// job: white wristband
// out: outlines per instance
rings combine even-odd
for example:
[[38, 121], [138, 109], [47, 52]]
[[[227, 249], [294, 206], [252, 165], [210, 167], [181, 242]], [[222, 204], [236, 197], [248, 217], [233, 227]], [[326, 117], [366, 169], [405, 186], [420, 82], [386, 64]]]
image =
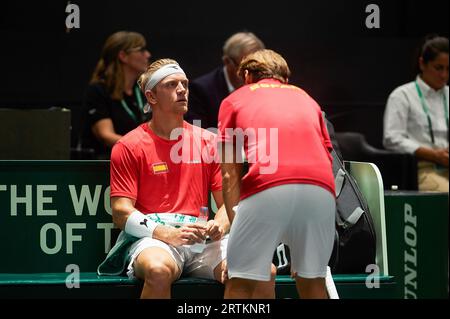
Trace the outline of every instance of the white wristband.
[[148, 237], [152, 238], [153, 232], [155, 228], [159, 225], [153, 221], [145, 215], [135, 209], [127, 219], [125, 226], [125, 232], [135, 237], [139, 238]]

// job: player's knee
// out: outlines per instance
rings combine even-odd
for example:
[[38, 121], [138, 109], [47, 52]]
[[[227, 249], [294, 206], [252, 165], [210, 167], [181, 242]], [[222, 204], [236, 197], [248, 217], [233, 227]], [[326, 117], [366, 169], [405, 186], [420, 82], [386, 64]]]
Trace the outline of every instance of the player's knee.
[[145, 275], [145, 279], [146, 283], [153, 285], [164, 285], [171, 284], [173, 276], [171, 269], [166, 265], [162, 263], [158, 262], [153, 262], [146, 266], [144, 273]]

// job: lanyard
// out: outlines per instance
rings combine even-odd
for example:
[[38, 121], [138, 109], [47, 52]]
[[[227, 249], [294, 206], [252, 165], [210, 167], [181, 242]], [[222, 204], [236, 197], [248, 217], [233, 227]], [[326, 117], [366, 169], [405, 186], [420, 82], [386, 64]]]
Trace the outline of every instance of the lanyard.
[[[138, 123], [139, 121], [135, 114], [131, 110], [124, 99], [121, 100], [121, 105], [134, 121]], [[138, 103], [139, 110], [142, 114], [143, 107], [143, 104], [138, 87], [136, 85], [134, 88], [134, 92]]]
[[[420, 98], [423, 110], [427, 117], [428, 122], [429, 132], [431, 139], [432, 143], [435, 144], [434, 134], [433, 132], [431, 118], [429, 113], [429, 109], [427, 106], [421, 90], [417, 82], [417, 80], [415, 83], [416, 89]], [[449, 128], [449, 117], [447, 107], [447, 98], [444, 90], [443, 97], [443, 104], [446, 122], [447, 128], [447, 132]]]

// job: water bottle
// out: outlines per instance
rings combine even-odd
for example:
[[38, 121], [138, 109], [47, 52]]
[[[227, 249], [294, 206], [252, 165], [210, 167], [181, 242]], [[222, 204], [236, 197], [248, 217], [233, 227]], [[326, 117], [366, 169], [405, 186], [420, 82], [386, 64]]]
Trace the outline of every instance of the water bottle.
[[[209, 215], [208, 207], [203, 206], [200, 208], [199, 217], [198, 215], [197, 223], [203, 224], [204, 225], [207, 223]], [[199, 253], [203, 252], [204, 248], [206, 247], [205, 240], [201, 243], [196, 243], [190, 246], [191, 251], [195, 253]]]

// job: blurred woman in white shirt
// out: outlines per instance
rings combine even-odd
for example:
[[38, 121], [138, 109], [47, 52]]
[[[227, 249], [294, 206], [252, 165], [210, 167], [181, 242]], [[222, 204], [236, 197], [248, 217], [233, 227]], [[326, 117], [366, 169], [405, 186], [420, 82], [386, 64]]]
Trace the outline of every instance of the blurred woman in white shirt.
[[449, 95], [449, 88], [447, 84], [449, 77], [449, 47], [447, 38], [435, 36], [427, 39], [422, 47], [418, 61], [420, 71], [415, 80], [396, 88], [390, 95], [385, 109], [384, 120], [383, 144], [387, 149], [414, 154], [418, 160], [418, 179], [420, 191], [434, 191], [449, 192], [448, 170], [449, 162], [449, 145], [448, 140], [449, 124], [448, 105]]

